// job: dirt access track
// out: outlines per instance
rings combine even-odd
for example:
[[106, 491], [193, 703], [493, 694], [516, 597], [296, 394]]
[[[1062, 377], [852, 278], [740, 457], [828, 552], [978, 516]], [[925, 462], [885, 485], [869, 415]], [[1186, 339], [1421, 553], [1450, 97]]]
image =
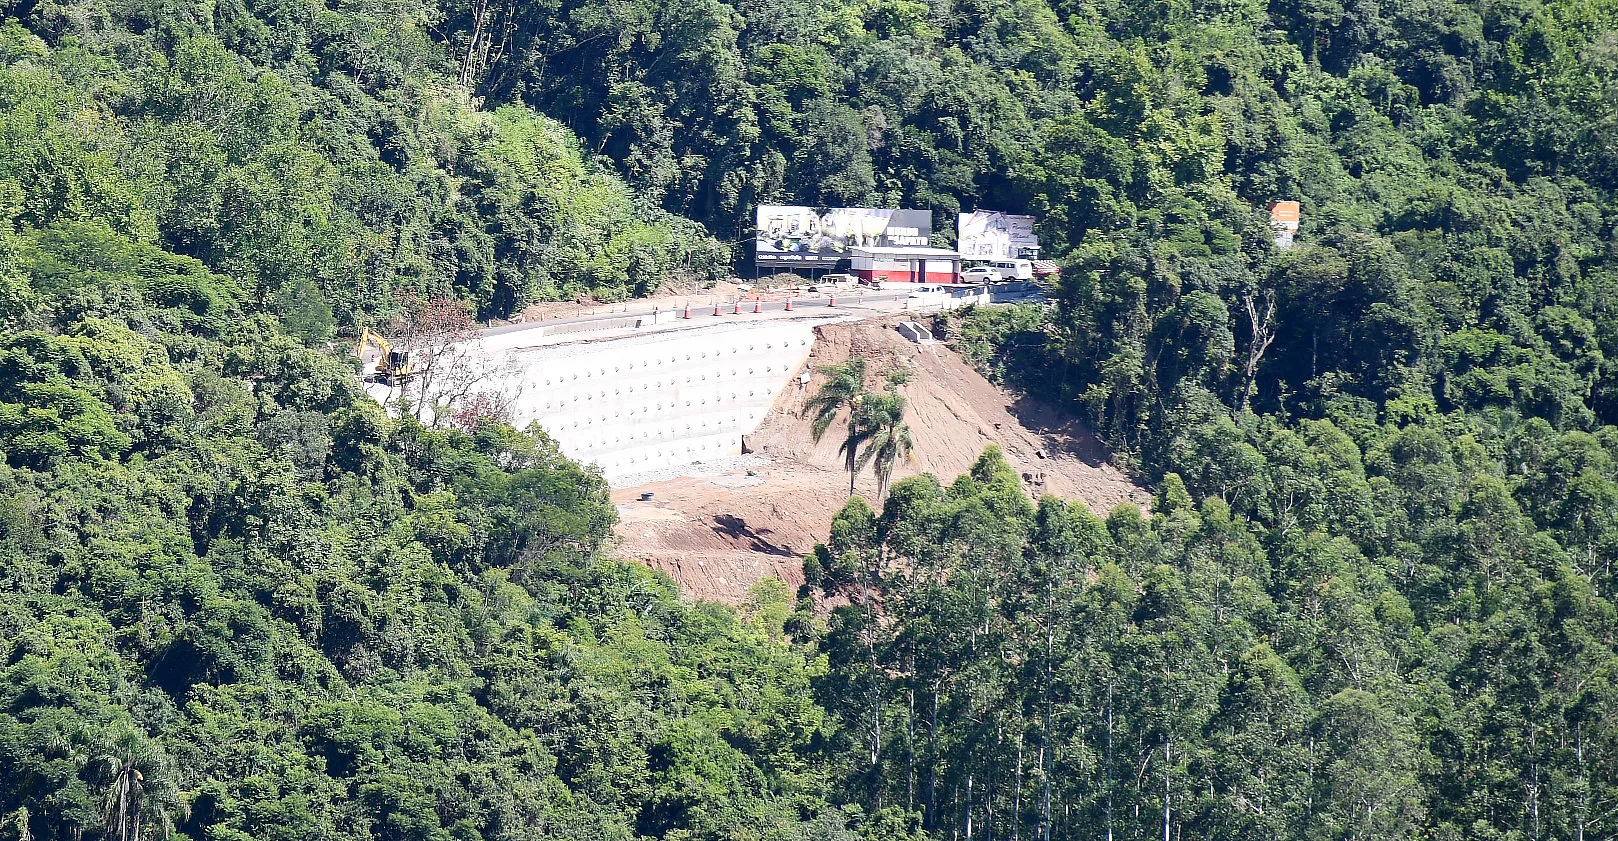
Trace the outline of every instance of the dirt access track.
[[[803, 582], [802, 557], [828, 537], [831, 518], [848, 500], [848, 478], [839, 452], [841, 420], [817, 443], [812, 440], [809, 418], [800, 416], [805, 401], [824, 381], [815, 369], [860, 355], [868, 359], [869, 387], [879, 387], [882, 372], [898, 365], [908, 369], [911, 379], [899, 390], [907, 398], [914, 449], [914, 461], [896, 466], [895, 479], [928, 471], [946, 484], [968, 470], [988, 444], [998, 444], [1033, 496], [1048, 494], [1081, 501], [1101, 515], [1123, 502], [1146, 505], [1150, 497], [1107, 461], [1107, 449], [1078, 423], [1027, 399], [1008, 396], [943, 344], [916, 345], [896, 332], [897, 318], [820, 326], [808, 367], [813, 376], [805, 386], [794, 380], [747, 443], [754, 456], [714, 466], [709, 475], [692, 475], [613, 491], [620, 515], [618, 555], [665, 571], [692, 597], [740, 603], [759, 580], [773, 575], [794, 589]], [[868, 468], [857, 480], [858, 493], [874, 500], [877, 482]], [[655, 495], [649, 503], [638, 500], [644, 491]]]

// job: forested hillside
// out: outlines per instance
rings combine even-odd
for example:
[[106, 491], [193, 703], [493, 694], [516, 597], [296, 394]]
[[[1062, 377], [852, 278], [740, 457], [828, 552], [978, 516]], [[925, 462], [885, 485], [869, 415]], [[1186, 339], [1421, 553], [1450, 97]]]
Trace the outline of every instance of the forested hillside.
[[[1618, 4], [1611, 0], [1204, 3], [896, 0], [608, 0], [495, 3], [0, 1], [0, 839], [832, 839], [1603, 839], [1618, 831], [1618, 378]], [[1158, 495], [1152, 511], [1088, 512], [1056, 500], [1031, 501], [995, 452], [946, 488], [925, 476], [896, 483], [879, 511], [855, 499], [805, 566], [815, 586], [798, 601], [767, 583], [743, 611], [684, 602], [665, 579], [610, 559], [613, 510], [599, 475], [565, 460], [540, 430], [390, 419], [362, 395], [334, 340], [425, 298], [458, 299], [483, 318], [582, 293], [612, 300], [727, 272], [761, 200], [931, 207], [941, 232], [960, 207], [1032, 212], [1063, 275], [1053, 305], [976, 313], [950, 323], [959, 347], [1003, 381], [1081, 414]], [[1276, 250], [1262, 210], [1269, 199], [1300, 200], [1304, 223], [1295, 249]]]
[[0, 28], [0, 207], [12, 237], [50, 236], [80, 222], [199, 261], [233, 280], [257, 309], [275, 313], [291, 331], [313, 342], [396, 313], [395, 290], [466, 298], [484, 315], [506, 315], [530, 302], [587, 293], [609, 300], [647, 292], [672, 279], [713, 275], [725, 254], [698, 226], [648, 206], [554, 121], [518, 106], [482, 109], [445, 77], [447, 59], [419, 20], [400, 8], [329, 10], [313, 6], [257, 10], [265, 20], [238, 6], [169, 7], [29, 4]]
[[805, 756], [830, 725], [807, 691], [818, 666], [784, 643], [785, 593], [766, 590], [747, 614], [682, 602], [667, 579], [602, 557], [615, 517], [600, 475], [566, 461], [542, 433], [523, 435], [498, 426], [437, 430], [390, 419], [359, 391], [349, 364], [305, 348], [251, 306], [239, 285], [196, 262], [77, 225], [26, 240], [23, 281], [49, 296], [23, 327], [0, 337], [0, 773], [0, 837], [6, 838], [389, 839], [731, 837], [742, 828], [773, 838], [835, 837], [846, 817], [826, 804], [826, 777]]

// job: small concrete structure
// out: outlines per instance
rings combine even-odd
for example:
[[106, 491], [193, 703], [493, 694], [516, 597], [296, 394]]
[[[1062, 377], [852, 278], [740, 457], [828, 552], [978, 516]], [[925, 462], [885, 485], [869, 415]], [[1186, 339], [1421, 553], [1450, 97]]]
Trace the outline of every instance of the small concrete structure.
[[908, 339], [918, 344], [926, 344], [935, 342], [936, 340], [931, 331], [925, 326], [919, 322], [911, 321], [903, 321], [897, 327], [898, 331]]

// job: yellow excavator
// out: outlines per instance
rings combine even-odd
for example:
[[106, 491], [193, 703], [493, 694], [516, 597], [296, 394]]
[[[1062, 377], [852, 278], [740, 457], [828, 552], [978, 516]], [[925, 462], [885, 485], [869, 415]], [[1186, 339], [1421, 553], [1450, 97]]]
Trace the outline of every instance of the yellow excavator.
[[372, 332], [368, 327], [363, 329], [356, 345], [356, 354], [362, 362], [362, 377], [367, 381], [380, 382], [390, 386], [397, 386], [417, 372], [408, 351], [395, 351], [389, 341], [379, 333]]

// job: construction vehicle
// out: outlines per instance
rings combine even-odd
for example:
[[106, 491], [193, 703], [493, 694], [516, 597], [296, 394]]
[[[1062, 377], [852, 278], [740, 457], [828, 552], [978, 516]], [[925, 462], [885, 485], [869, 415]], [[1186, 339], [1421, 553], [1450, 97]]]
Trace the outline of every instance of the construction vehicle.
[[368, 327], [363, 329], [356, 345], [356, 354], [362, 362], [362, 378], [369, 382], [379, 382], [391, 386], [399, 385], [417, 372], [408, 351], [395, 351], [389, 341], [379, 333], [372, 332]]

